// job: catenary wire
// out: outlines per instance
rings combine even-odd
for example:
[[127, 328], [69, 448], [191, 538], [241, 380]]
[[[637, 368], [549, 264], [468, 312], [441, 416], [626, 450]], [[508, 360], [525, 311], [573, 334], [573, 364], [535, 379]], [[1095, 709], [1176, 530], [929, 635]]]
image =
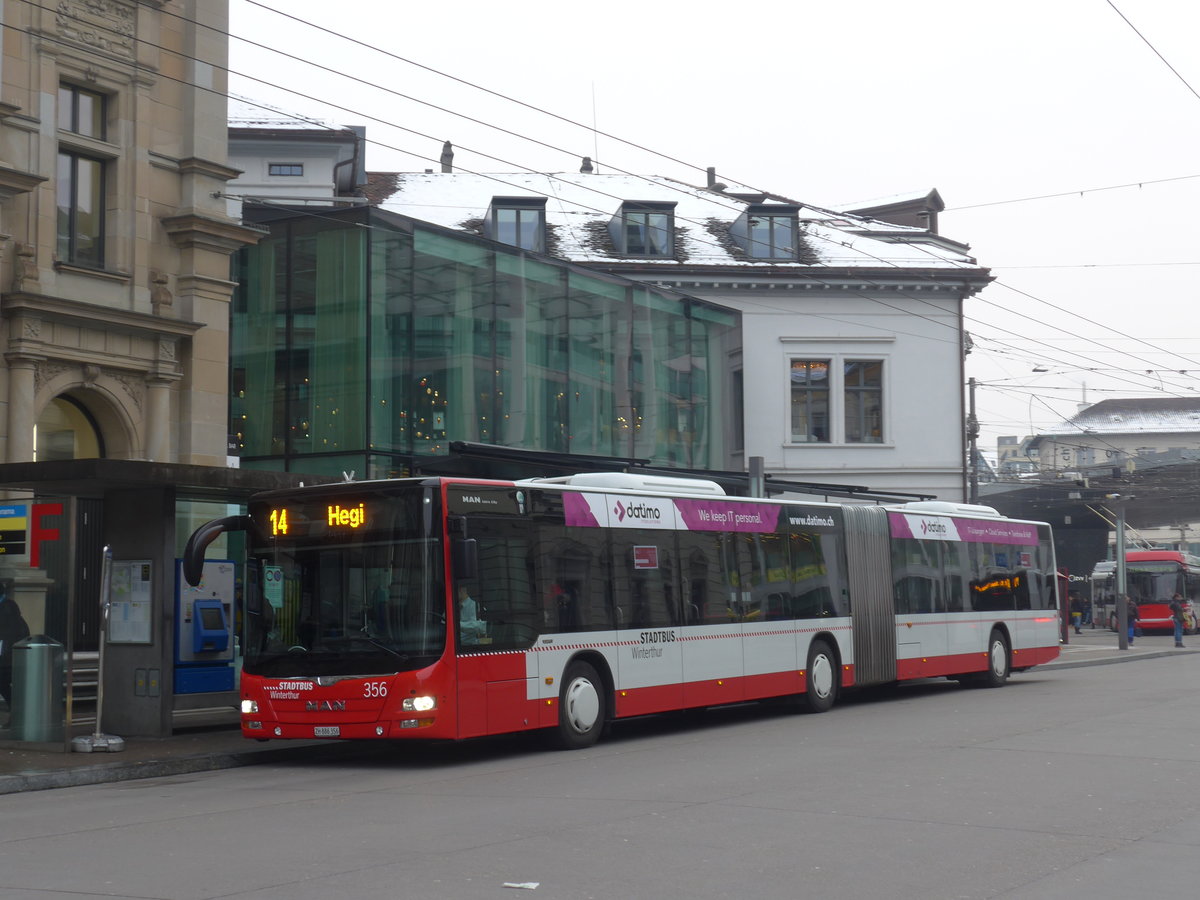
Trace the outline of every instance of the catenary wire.
[[[926, 317], [914, 312], [910, 309], [902, 308], [894, 306], [878, 299], [879, 298], [871, 297], [860, 293], [857, 295], [874, 303], [880, 304], [884, 306], [906, 315], [915, 315], [920, 318], [924, 318], [939, 325], [942, 325], [949, 328], [954, 328], [957, 330], [955, 327], [943, 322], [937, 320], [929, 319]], [[897, 268], [897, 264], [894, 261], [884, 260], [878, 257], [871, 257], [886, 265], [890, 265]], [[810, 233], [806, 233], [806, 237], [813, 238], [820, 240], [825, 240], [830, 241], [835, 243], [839, 243], [830, 239], [824, 238], [820, 235], [815, 235]], [[262, 79], [258, 79], [253, 76], [244, 76], [252, 79], [250, 80], [254, 80], [264, 84], [271, 84]], [[817, 283], [825, 284], [827, 286], [833, 286], [826, 282], [822, 281], [821, 279], [815, 278], [809, 278]], [[484, 173], [473, 173], [481, 176], [487, 178], [492, 178], [492, 180], [500, 180], [500, 179], [496, 179]], [[366, 118], [371, 118], [384, 123], [391, 126], [395, 123], [385, 122], [374, 117], [368, 116]], [[418, 158], [426, 159], [432, 162], [432, 158], [420, 156], [419, 154], [412, 154]], [[358, 115], [354, 110], [350, 110], [343, 107], [337, 107], [353, 114]], [[936, 256], [935, 258], [942, 262], [947, 262], [946, 258], [941, 256]], [[326, 102], [314, 97], [309, 97], [307, 98], [318, 102]], [[401, 148], [393, 148], [407, 153], [410, 152]], [[935, 306], [939, 312], [945, 311], [933, 304], [929, 304]], [[929, 248], [919, 248], [921, 249], [932, 254], [933, 253], [927, 249]], [[765, 308], [782, 309], [782, 307], [770, 307], [768, 306]], [[815, 209], [819, 207], [814, 207], [810, 204], [805, 204], [805, 205]], [[297, 92], [292, 92], [297, 94], [297, 96], [308, 96], [306, 95], [300, 94]], [[929, 338], [929, 335], [919, 335], [922, 337]], [[929, 303], [929, 301], [924, 301], [922, 297], [917, 299], [922, 299], [922, 303], [923, 302]], [[870, 283], [871, 283], [869, 279], [863, 279]], [[413, 133], [419, 134], [421, 133], [413, 131]], [[405, 130], [412, 131], [412, 129], [403, 129]], [[336, 106], [336, 104], [326, 104], [331, 105]], [[995, 326], [989, 325], [989, 327], [997, 327]], [[271, 9], [268, 7], [264, 7], [262, 8]], [[955, 261], [950, 260], [951, 264]], [[262, 6], [262, 4], [254, 4], [257, 5]], [[588, 127], [582, 125], [579, 127]], [[700, 168], [694, 166], [691, 168]], [[837, 321], [845, 321], [843, 320], [834, 320]], [[318, 28], [321, 26], [313, 26]], [[321, 29], [327, 31], [329, 29]], [[485, 156], [487, 154], [480, 154]], [[663, 154], [656, 154], [661, 156]], [[501, 183], [506, 183], [504, 182], [501, 180]], [[445, 76], [448, 77], [454, 77], [452, 76]], [[621, 198], [614, 198], [617, 199], [623, 199]], [[29, 0], [25, 1], [29, 3]], [[305, 24], [311, 24], [310, 22]], [[438, 74], [444, 74], [443, 72]], [[602, 191], [597, 193], [603, 193]], [[869, 256], [871, 254], [865, 254]], [[521, 102], [519, 101], [513, 101], [516, 102]], [[628, 143], [633, 143], [631, 142], [625, 142]], [[636, 146], [641, 146], [639, 145], [633, 145]], [[644, 149], [649, 149], [647, 148], [641, 148]], [[494, 157], [488, 157], [491, 158], [496, 158]], [[1130, 373], [1133, 374], [1138, 374], [1136, 373]], [[290, 18], [295, 18], [294, 16]], [[329, 33], [334, 33], [333, 31]], [[578, 124], [577, 122], [573, 124]], [[394, 127], [399, 127], [398, 125]], [[424, 137], [429, 137], [428, 135]], [[987, 324], [986, 322], [982, 324]], [[533, 108], [537, 107], [530, 107]]]
[[[512, 97], [505, 95], [469, 81], [457, 77], [390, 52], [383, 49], [335, 31], [291, 14], [280, 11], [255, 0], [244, 0], [250, 4], [286, 17], [304, 25], [348, 41], [357, 45], [363, 46], [407, 64], [419, 67], [438, 75], [467, 85], [471, 87], [499, 97], [507, 101], [515, 103], [538, 112], [561, 120], [581, 128], [589, 129], [589, 126], [561, 116]], [[1106, 327], [1086, 317], [1065, 309], [1005, 283], [997, 281], [997, 285], [1014, 291], [1038, 302], [1045, 303], [1056, 309], [1069, 315], [1074, 315], [1082, 320], [1101, 327]], [[701, 167], [688, 163], [666, 154], [660, 153], [642, 145], [622, 139], [614, 135], [603, 133], [606, 137], [651, 153], [657, 156], [699, 171]], [[1166, 349], [1154, 346], [1144, 341], [1139, 341], [1157, 352], [1174, 355], [1181, 359], [1185, 359], [1192, 366], [1197, 365], [1194, 361]], [[810, 233], [806, 233], [807, 238], [819, 240], [832, 240]], [[543, 146], [550, 147], [550, 145], [526, 137], [525, 139]], [[1092, 339], [1086, 339], [1105, 349], [1110, 349]], [[565, 153], [570, 152], [556, 147], [551, 148]], [[945, 257], [938, 256], [935, 258], [946, 262]], [[633, 173], [625, 172], [624, 174], [640, 177]], [[878, 257], [875, 257], [876, 261], [887, 262]], [[1141, 340], [1128, 335], [1123, 335], [1135, 340]], [[920, 247], [921, 250], [928, 252], [928, 248]], [[1162, 179], [1161, 181], [1179, 180], [1177, 179]], [[1148, 362], [1144, 358], [1138, 357], [1142, 362]], [[1039, 324], [1046, 324], [1028, 317]], [[979, 297], [983, 302], [991, 302]], [[878, 302], [877, 298], [868, 298]], [[811, 204], [804, 204], [815, 209]], [[771, 192], [761, 191], [767, 195]], [[1200, 177], [1200, 176], [1182, 176], [1186, 177]], [[916, 298], [924, 302], [924, 298]], [[481, 120], [471, 119], [477, 122]], [[570, 154], [577, 157], [577, 154]], [[828, 209], [823, 211], [830, 212]], [[490, 125], [490, 123], [481, 123]], [[954, 264], [953, 260], [949, 261]], [[621, 198], [613, 198], [620, 200]]]

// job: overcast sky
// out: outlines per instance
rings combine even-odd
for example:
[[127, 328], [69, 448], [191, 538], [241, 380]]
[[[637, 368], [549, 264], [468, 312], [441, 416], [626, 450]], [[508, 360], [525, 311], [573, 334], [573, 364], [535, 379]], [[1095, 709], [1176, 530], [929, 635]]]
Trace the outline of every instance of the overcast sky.
[[1177, 0], [862, 0], [723, 3], [621, 0], [578, 6], [540, 0], [503, 4], [478, 0], [420, 4], [366, 0], [231, 0], [230, 92], [341, 125], [366, 125], [370, 170], [411, 172], [436, 167], [443, 140], [454, 142], [456, 167], [475, 172], [577, 172], [581, 155], [597, 158], [599, 170], [664, 175], [703, 185], [705, 167], [716, 166], [719, 178], [827, 207], [936, 187], [948, 208], [939, 221], [942, 234], [969, 244], [997, 281], [966, 304], [967, 326], [976, 341], [966, 373], [976, 379], [982, 448], [993, 453], [998, 435], [1026, 435], [1058, 423], [1087, 398], [1200, 395], [1200, 53], [1200, 4]]

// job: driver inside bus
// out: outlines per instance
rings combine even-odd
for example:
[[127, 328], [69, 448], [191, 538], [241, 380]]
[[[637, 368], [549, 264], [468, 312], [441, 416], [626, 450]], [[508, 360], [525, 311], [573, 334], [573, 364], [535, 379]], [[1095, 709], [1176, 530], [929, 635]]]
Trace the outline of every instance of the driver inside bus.
[[459, 629], [461, 644], [474, 644], [483, 642], [486, 637], [487, 629], [486, 622], [479, 618], [477, 602], [471, 597], [467, 586], [460, 586], [458, 590], [459, 620]]

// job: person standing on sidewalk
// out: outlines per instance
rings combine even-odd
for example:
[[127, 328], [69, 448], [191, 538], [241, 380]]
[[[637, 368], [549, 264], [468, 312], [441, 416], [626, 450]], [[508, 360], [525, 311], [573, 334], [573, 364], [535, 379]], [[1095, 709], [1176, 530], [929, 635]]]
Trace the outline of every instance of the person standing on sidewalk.
[[11, 707], [12, 700], [13, 654], [13, 646], [19, 641], [30, 636], [30, 630], [15, 601], [7, 596], [7, 592], [0, 588], [0, 697]]
[[1184, 647], [1182, 640], [1184, 625], [1184, 601], [1182, 595], [1176, 592], [1168, 605], [1173, 617], [1175, 647], [1180, 648]]
[[1081, 626], [1083, 619], [1084, 612], [1083, 597], [1077, 592], [1071, 592], [1070, 597], [1070, 610], [1071, 620], [1076, 634], [1081, 634]]
[[1127, 609], [1128, 645], [1133, 646], [1139, 615], [1139, 610], [1137, 602], [1131, 597], [1127, 597]]

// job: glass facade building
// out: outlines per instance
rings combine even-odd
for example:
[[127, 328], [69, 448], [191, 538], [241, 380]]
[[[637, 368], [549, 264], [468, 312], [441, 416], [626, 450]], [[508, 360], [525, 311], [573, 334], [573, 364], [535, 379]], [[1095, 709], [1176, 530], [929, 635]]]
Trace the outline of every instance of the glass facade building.
[[263, 212], [257, 221], [271, 230], [256, 246], [239, 251], [231, 328], [231, 429], [244, 467], [375, 478], [408, 474], [422, 459], [447, 454], [450, 441], [468, 441], [534, 450], [650, 459], [657, 466], [724, 469], [739, 398], [730, 397], [727, 359], [740, 325], [737, 312], [666, 290], [600, 273], [373, 208], [331, 212]]

